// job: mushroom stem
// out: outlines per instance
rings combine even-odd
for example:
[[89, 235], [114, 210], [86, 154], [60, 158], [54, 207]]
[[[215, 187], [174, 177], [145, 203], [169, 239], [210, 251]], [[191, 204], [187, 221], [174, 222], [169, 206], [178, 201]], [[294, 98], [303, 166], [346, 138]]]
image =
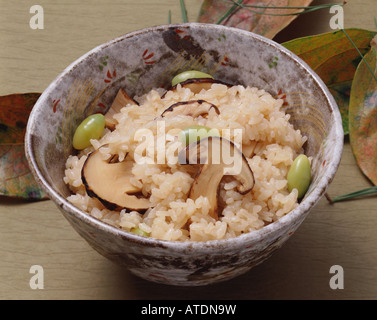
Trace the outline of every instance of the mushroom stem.
[[[219, 186], [221, 181], [223, 177], [222, 168], [219, 168], [219, 165], [204, 165], [200, 170], [191, 187], [189, 194], [189, 198], [195, 200], [201, 196], [206, 196], [210, 204], [210, 209], [208, 214], [217, 221], [218, 219], [218, 208]], [[205, 189], [205, 193], [203, 194], [204, 189]]]
[[130, 98], [126, 92], [123, 88], [120, 88], [111, 106], [105, 115], [105, 124], [108, 129], [113, 130], [114, 130], [117, 123], [117, 121], [112, 117], [116, 114], [119, 113], [121, 109], [129, 104], [136, 105], [137, 105], [137, 102], [131, 98]]
[[179, 155], [179, 160], [181, 164], [195, 164], [199, 163], [203, 165], [196, 176], [189, 192], [189, 198], [195, 200], [201, 196], [206, 196], [210, 204], [210, 208], [209, 215], [217, 221], [219, 215], [218, 208], [219, 186], [224, 175], [230, 175], [239, 182], [237, 189], [239, 193], [244, 194], [248, 193], [254, 186], [254, 175], [245, 157], [239, 149], [230, 141], [221, 137], [212, 136], [200, 140], [191, 144], [181, 151]]

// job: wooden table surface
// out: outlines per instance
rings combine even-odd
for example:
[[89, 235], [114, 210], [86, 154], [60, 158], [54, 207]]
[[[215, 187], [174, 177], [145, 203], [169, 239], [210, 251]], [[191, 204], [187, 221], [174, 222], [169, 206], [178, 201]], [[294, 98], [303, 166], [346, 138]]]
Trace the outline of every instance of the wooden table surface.
[[[0, 197], [0, 299], [377, 299], [377, 197], [361, 199], [330, 205], [325, 198], [320, 201], [294, 235], [270, 259], [243, 275], [230, 281], [204, 287], [190, 288], [160, 285], [137, 278], [124, 269], [107, 260], [92, 249], [71, 227], [51, 200], [31, 202]], [[172, 11], [172, 22], [182, 22], [179, 0], [111, 0], [107, 1], [45, 0], [35, 1], [44, 8], [44, 30], [32, 30], [29, 24], [31, 2], [26, 0], [9, 1], [0, 0], [0, 95], [21, 92], [42, 92], [63, 69], [78, 57], [100, 44], [128, 32], [150, 26], [168, 23], [168, 10]], [[328, 192], [332, 197], [371, 186], [356, 165], [347, 137], [341, 164]], [[274, 39], [279, 42], [307, 35], [330, 31], [329, 22], [331, 15], [328, 9], [300, 16]], [[354, 27], [376, 30], [377, 4], [375, 0], [349, 0], [344, 9], [345, 28]], [[44, 289], [34, 289], [30, 288], [30, 268], [34, 265], [41, 265], [44, 271]], [[330, 285], [330, 268], [334, 265], [342, 266], [344, 274], [344, 289], [332, 289]], [[202, 0], [185, 0], [190, 22], [196, 20]], [[312, 4], [329, 3], [321, 0]]]

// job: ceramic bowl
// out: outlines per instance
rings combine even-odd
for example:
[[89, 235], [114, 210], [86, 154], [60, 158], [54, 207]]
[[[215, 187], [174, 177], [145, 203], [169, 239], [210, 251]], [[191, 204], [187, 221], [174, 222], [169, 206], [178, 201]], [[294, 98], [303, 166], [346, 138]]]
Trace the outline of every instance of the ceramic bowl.
[[[26, 154], [31, 169], [37, 180], [76, 231], [96, 250], [107, 258], [120, 264], [139, 277], [164, 284], [193, 286], [213, 283], [229, 279], [244, 273], [267, 258], [292, 235], [325, 192], [339, 165], [343, 146], [343, 133], [340, 114], [333, 98], [322, 81], [303, 61], [280, 45], [261, 36], [238, 29], [208, 24], [191, 23], [176, 25], [157, 26], [127, 34], [97, 47], [75, 61], [60, 74], [43, 93], [32, 110], [26, 132]], [[130, 96], [143, 94], [153, 88], [168, 87], [174, 74], [189, 69], [202, 70], [227, 83], [254, 86], [264, 89], [276, 97], [284, 99], [284, 108], [291, 116], [291, 122], [309, 138], [305, 146], [305, 153], [313, 158], [311, 187], [298, 207], [279, 220], [257, 231], [227, 240], [200, 242], [180, 242], [156, 240], [117, 229], [90, 216], [67, 201], [69, 191], [63, 180], [66, 158], [73, 152], [72, 139], [75, 128], [87, 115], [107, 110], [120, 87], [126, 88]]]

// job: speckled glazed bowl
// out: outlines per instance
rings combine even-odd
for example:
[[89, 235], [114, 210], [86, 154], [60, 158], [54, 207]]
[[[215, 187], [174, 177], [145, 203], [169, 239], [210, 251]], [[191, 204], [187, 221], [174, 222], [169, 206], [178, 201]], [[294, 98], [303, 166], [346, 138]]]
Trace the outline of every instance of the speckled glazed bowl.
[[[76, 231], [98, 252], [108, 258], [127, 267], [133, 274], [152, 281], [174, 285], [204, 285], [229, 279], [244, 273], [267, 258], [291, 236], [325, 192], [334, 176], [340, 161], [343, 144], [343, 133], [340, 114], [333, 98], [321, 80], [303, 61], [280, 45], [263, 37], [242, 30], [215, 25], [191, 23], [190, 24], [159, 26], [127, 34], [93, 49], [68, 67], [44, 92], [33, 109], [28, 122], [26, 137], [26, 154], [35, 177]], [[259, 87], [284, 100], [284, 108], [291, 116], [291, 122], [309, 138], [305, 146], [306, 155], [313, 157], [313, 176], [310, 189], [298, 207], [279, 220], [257, 231], [228, 240], [201, 242], [172, 242], [143, 237], [117, 229], [90, 216], [66, 201], [69, 191], [63, 180], [66, 157], [73, 152], [72, 139], [75, 128], [87, 115], [108, 109], [120, 86], [124, 88], [130, 96], [142, 94], [155, 87], [167, 87], [175, 74], [188, 69], [202, 70], [225, 82]]]

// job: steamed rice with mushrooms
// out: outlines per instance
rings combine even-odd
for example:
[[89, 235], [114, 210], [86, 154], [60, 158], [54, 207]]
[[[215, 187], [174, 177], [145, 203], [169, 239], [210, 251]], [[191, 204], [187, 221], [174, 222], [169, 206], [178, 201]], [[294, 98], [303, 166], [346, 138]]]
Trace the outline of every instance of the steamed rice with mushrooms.
[[[107, 129], [99, 140], [91, 140], [92, 146], [81, 151], [76, 155], [71, 155], [67, 160], [64, 180], [73, 193], [67, 199], [73, 204], [97, 219], [127, 231], [138, 231], [157, 239], [177, 241], [201, 241], [227, 239], [257, 230], [287, 214], [298, 205], [296, 188], [289, 192], [287, 186], [287, 173], [293, 161], [302, 151], [306, 138], [289, 123], [289, 115], [282, 110], [283, 101], [275, 98], [265, 91], [254, 88], [213, 83], [210, 88], [196, 93], [178, 84], [175, 90], [170, 90], [164, 94], [159, 90], [153, 90], [140, 97], [133, 97], [139, 104], [128, 104], [112, 117], [117, 121], [114, 130]], [[218, 198], [220, 210], [217, 219], [210, 215], [211, 205], [205, 194], [194, 199], [190, 198], [189, 194], [201, 165], [185, 165], [172, 161], [176, 155], [175, 151], [183, 148], [178, 136], [182, 130], [193, 125], [199, 125], [220, 130], [229, 129], [228, 139], [236, 144], [242, 152], [253, 174], [255, 182], [251, 191], [241, 194], [238, 190], [239, 182], [230, 175], [224, 176], [218, 188]], [[138, 193], [138, 197], [148, 199], [150, 207], [144, 211], [115, 208], [110, 209], [95, 197], [89, 195], [82, 179], [82, 169], [88, 157], [93, 151], [97, 151], [105, 159], [116, 158], [117, 162], [130, 161], [130, 184]], [[205, 116], [193, 117], [189, 115], [181, 114], [161, 118], [161, 114], [172, 105], [184, 101], [197, 101], [203, 100], [218, 107], [218, 112], [212, 107]], [[153, 148], [147, 146], [141, 155], [146, 159], [150, 156], [150, 163], [139, 163], [134, 159], [135, 154], [141, 147], [143, 140], [136, 138], [141, 129], [154, 133], [155, 141]], [[163, 159], [156, 146], [161, 147], [161, 141], [157, 141], [158, 134], [163, 128], [165, 135]], [[236, 129], [242, 130], [241, 138], [235, 135]]]

